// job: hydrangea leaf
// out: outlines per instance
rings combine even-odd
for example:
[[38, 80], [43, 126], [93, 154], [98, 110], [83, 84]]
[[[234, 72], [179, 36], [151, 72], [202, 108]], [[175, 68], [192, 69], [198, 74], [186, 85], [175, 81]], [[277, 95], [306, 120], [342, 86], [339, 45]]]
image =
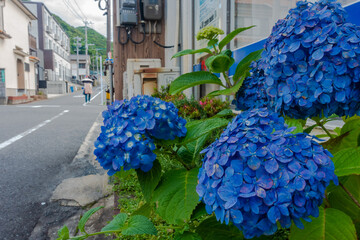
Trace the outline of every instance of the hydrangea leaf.
[[[341, 135], [334, 138], [330, 139], [327, 141], [323, 143], [321, 143], [322, 146], [328, 150], [333, 154], [337, 153], [341, 148], [340, 146], [342, 142], [350, 133], [351, 132], [346, 132], [342, 134]], [[328, 135], [327, 134], [323, 134], [326, 135], [322, 137], [328, 137]], [[321, 138], [320, 136], [317, 137]]]
[[145, 234], [156, 235], [157, 233], [157, 231], [155, 227], [151, 221], [146, 217], [141, 215], [134, 215], [136, 216], [131, 216], [128, 222], [123, 229], [122, 234], [123, 235], [130, 235]]
[[183, 50], [173, 55], [172, 58], [176, 58], [182, 56], [190, 54], [203, 53], [205, 53], [212, 54], [211, 50], [207, 48], [200, 48], [202, 49], [192, 50], [194, 49], [189, 49]]
[[197, 227], [196, 231], [203, 239], [210, 240], [242, 240], [244, 239], [242, 234], [240, 230], [233, 225], [232, 224], [228, 225], [222, 224], [221, 223], [217, 221], [215, 217], [211, 217], [201, 222], [201, 224]]
[[137, 215], [142, 215], [146, 217], [150, 217], [153, 206], [153, 204], [146, 202], [148, 203], [146, 203], [136, 210], [131, 214], [132, 216]]
[[[208, 68], [210, 72], [219, 73], [221, 73], [229, 70], [229, 69], [234, 62], [234, 59], [226, 53], [224, 52], [221, 53], [210, 57], [206, 59], [205, 64], [207, 68]], [[229, 51], [231, 50], [226, 50]]]
[[353, 174], [360, 175], [360, 147], [356, 147], [358, 148], [348, 148], [340, 151], [335, 154], [332, 160], [334, 162], [335, 168], [335, 174], [338, 176], [344, 176]]
[[100, 230], [103, 231], [120, 231], [121, 229], [124, 225], [127, 218], [128, 217], [126, 213], [121, 213], [117, 215], [116, 215], [112, 221]]
[[236, 83], [233, 87], [221, 90], [217, 90], [209, 93], [207, 96], [209, 97], [213, 97], [223, 95], [235, 95], [238, 90], [239, 90], [243, 83], [244, 79], [244, 76], [241, 80]]
[[67, 226], [63, 226], [62, 228], [58, 230], [58, 236], [57, 240], [65, 240], [69, 239], [69, 230]]
[[261, 57], [261, 53], [262, 53], [264, 49], [260, 49], [249, 54], [244, 58], [243, 58], [237, 66], [235, 72], [233, 79], [235, 82], [239, 80], [241, 76], [245, 76], [243, 75], [247, 73], [250, 68], [251, 61], [252, 62], [257, 60]]
[[173, 95], [181, 92], [182, 91], [195, 86], [203, 84], [215, 84], [223, 86], [223, 85], [220, 79], [215, 75], [209, 72], [203, 71], [197, 71], [199, 72], [194, 72], [183, 74], [177, 78], [172, 82], [170, 86], [169, 93]]
[[191, 217], [192, 220], [194, 220], [203, 216], [207, 215], [208, 213], [206, 212], [205, 205], [204, 203], [200, 202], [197, 206], [193, 212], [192, 216]]
[[223, 117], [234, 116], [234, 114], [232, 110], [230, 109], [225, 109], [221, 111], [211, 118], [217, 118], [221, 117], [219, 118]]
[[153, 200], [156, 204], [157, 208], [157, 213], [169, 224], [180, 224], [186, 221], [190, 220], [191, 215], [193, 211], [199, 202], [199, 198], [195, 190], [197, 182], [198, 167], [188, 171], [184, 169], [170, 171], [165, 174], [159, 186], [155, 191], [153, 196]]
[[207, 139], [211, 137], [211, 133], [206, 133], [208, 134], [204, 134], [200, 137], [193, 141], [192, 141], [184, 146], [181, 146], [177, 153], [186, 163], [192, 163], [197, 160], [200, 156], [199, 157], [199, 153], [203, 148], [204, 144], [206, 143]]
[[223, 127], [226, 127], [229, 122], [229, 120], [221, 118], [211, 118], [206, 120], [200, 121], [194, 121], [186, 125], [187, 129], [187, 133], [183, 141], [183, 143], [189, 142], [197, 139], [205, 134], [210, 133], [216, 129]]
[[158, 160], [154, 160], [153, 166], [150, 171], [146, 172], [144, 172], [138, 169], [136, 170], [137, 176], [145, 199], [148, 203], [151, 200], [152, 194], [154, 190], [158, 184], [161, 178], [161, 166]]
[[299, 133], [302, 133], [303, 131], [303, 126], [305, 125], [305, 121], [300, 119], [294, 119], [286, 117], [285, 119], [285, 123], [289, 126], [287, 127], [295, 127], [297, 128], [292, 131], [293, 134]]
[[183, 233], [175, 236], [174, 240], [202, 240], [202, 238], [196, 233], [194, 233], [186, 231], [186, 232]]
[[199, 158], [199, 153], [203, 148], [208, 138], [210, 138], [215, 130], [221, 128], [225, 127], [229, 122], [229, 120], [221, 118], [210, 118], [210, 119], [198, 121], [193, 121], [188, 123], [187, 126], [188, 131], [186, 136], [181, 144], [186, 144], [179, 149], [178, 154], [185, 162], [189, 163], [193, 162]]
[[[343, 189], [339, 185], [331, 190], [327, 187], [328, 195], [328, 200], [332, 208], [335, 208], [344, 212], [353, 219], [356, 228], [358, 233], [360, 233], [360, 209]], [[343, 184], [356, 200], [360, 202], [360, 176], [356, 175], [350, 175], [343, 183]]]
[[341, 130], [341, 134], [343, 134], [347, 132], [349, 132], [349, 135], [344, 138], [341, 142], [340, 147], [340, 149], [344, 149], [350, 147], [354, 147], [358, 146], [358, 139], [360, 135], [360, 119], [353, 119], [353, 120], [346, 122], [344, 126], [343, 126]]
[[236, 29], [230, 33], [220, 41], [218, 46], [219, 46], [220, 51], [222, 51], [222, 50], [235, 36], [244, 31], [252, 28], [256, 26], [254, 24], [253, 26], [245, 27]]
[[100, 206], [89, 210], [83, 215], [78, 224], [78, 229], [83, 233], [85, 233], [85, 225], [86, 223], [93, 214], [99, 210], [105, 207], [101, 206]]
[[315, 218], [311, 216], [312, 222], [304, 222], [304, 229], [302, 230], [292, 225], [289, 240], [317, 239], [322, 239], [327, 240], [334, 239], [355, 240], [357, 239], [355, 227], [353, 223], [351, 218], [343, 212], [333, 208], [325, 208], [319, 207], [319, 217]]

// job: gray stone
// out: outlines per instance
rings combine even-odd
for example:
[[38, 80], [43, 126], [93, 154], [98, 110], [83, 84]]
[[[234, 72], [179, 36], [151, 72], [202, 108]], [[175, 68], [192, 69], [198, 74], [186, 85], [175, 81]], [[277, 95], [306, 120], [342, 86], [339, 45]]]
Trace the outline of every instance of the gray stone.
[[51, 196], [51, 201], [60, 201], [61, 205], [66, 206], [87, 206], [111, 194], [112, 190], [110, 185], [108, 183], [108, 175], [89, 175], [81, 177], [65, 179], [55, 190], [52, 197]]

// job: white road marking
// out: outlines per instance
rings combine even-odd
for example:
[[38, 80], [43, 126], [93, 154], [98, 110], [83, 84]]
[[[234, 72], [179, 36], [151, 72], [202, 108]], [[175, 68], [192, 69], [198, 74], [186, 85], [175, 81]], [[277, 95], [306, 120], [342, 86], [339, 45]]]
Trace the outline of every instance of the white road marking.
[[68, 110], [64, 110], [64, 111], [57, 115], [49, 119], [44, 121], [38, 125], [33, 128], [30, 129], [8, 140], [2, 143], [0, 143], [0, 150], [19, 140], [24, 137], [35, 131], [44, 126], [52, 121], [70, 111]]
[[50, 107], [60, 107], [60, 105], [35, 105], [33, 106], [30, 105], [26, 106], [18, 106], [16, 107], [25, 108], [35, 108]]
[[[91, 101], [97, 97], [101, 92], [98, 93], [93, 97], [89, 100]], [[88, 103], [84, 103], [83, 106], [86, 106], [87, 104]]]

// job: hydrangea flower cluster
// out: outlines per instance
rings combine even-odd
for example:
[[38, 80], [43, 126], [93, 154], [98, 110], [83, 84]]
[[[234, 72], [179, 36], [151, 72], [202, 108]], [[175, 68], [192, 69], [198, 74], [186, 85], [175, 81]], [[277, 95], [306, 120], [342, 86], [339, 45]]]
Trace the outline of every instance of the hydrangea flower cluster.
[[201, 40], [205, 39], [210, 40], [214, 39], [218, 37], [218, 35], [220, 35], [224, 34], [224, 31], [216, 27], [212, 26], [207, 26], [202, 29], [197, 33], [196, 37], [198, 41]]
[[266, 108], [262, 108], [240, 113], [227, 127], [223, 133], [218, 139], [201, 153], [205, 153], [202, 166], [199, 172], [196, 190], [206, 207], [208, 214], [214, 212], [217, 220], [228, 224], [230, 221], [243, 232], [246, 239], [265, 234], [270, 235], [277, 231], [277, 220], [285, 228], [289, 228], [292, 220], [299, 228], [303, 227], [300, 218], [310, 222], [310, 215], [317, 217], [319, 213], [318, 209], [324, 198], [325, 189], [332, 179], [337, 185], [337, 178], [334, 172], [334, 165], [330, 158], [331, 154], [305, 133], [292, 134], [293, 128], [287, 128], [282, 117]]
[[[263, 70], [265, 76], [258, 80], [249, 79], [253, 82], [261, 81], [258, 91], [266, 91], [266, 98], [269, 107], [292, 118], [304, 118], [316, 116], [328, 116], [334, 114], [341, 116], [351, 116], [355, 114], [360, 114], [360, 101], [358, 97], [360, 93], [360, 27], [350, 23], [346, 22], [346, 11], [334, 0], [321, 0], [315, 3], [304, 1], [299, 1], [296, 8], [290, 10], [286, 18], [279, 20], [273, 28], [272, 32], [265, 44], [265, 48], [258, 71]], [[246, 95], [238, 99], [247, 99]], [[248, 92], [243, 90], [244, 95]], [[255, 84], [250, 84], [250, 88]]]
[[159, 99], [144, 95], [131, 98], [130, 100], [116, 101], [103, 112], [104, 124], [101, 128], [101, 132], [95, 143], [96, 148], [94, 152], [102, 167], [107, 170], [109, 175], [113, 175], [116, 171], [120, 171], [122, 167], [126, 170], [139, 168], [145, 172], [149, 171], [152, 167], [157, 155], [152, 152], [155, 148], [154, 139], [172, 140], [176, 137], [182, 137], [186, 135], [186, 120], [178, 116], [178, 109], [171, 103], [165, 102]]
[[265, 79], [264, 72], [260, 66], [262, 63], [262, 59], [251, 63], [251, 68], [250, 73], [251, 75], [244, 80], [243, 85], [236, 94], [235, 100], [233, 100], [233, 104], [235, 104], [237, 109], [242, 110], [246, 110], [256, 108], [261, 108], [267, 106], [268, 102], [264, 85], [265, 83]]

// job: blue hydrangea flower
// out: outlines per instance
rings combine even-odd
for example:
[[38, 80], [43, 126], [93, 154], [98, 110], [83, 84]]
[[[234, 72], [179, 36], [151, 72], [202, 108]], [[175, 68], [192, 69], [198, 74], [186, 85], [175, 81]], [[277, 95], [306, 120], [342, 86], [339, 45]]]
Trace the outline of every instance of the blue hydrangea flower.
[[[264, 76], [256, 80], [252, 80], [250, 86], [244, 85], [244, 88], [250, 88], [250, 90], [242, 90], [243, 96], [239, 100], [247, 99], [248, 95], [255, 91], [255, 86], [259, 90], [266, 92], [266, 98], [269, 108], [293, 118], [304, 118], [316, 116], [328, 116], [335, 114], [342, 116], [352, 116], [360, 113], [360, 101], [359, 97], [360, 91], [360, 27], [346, 22], [347, 13], [335, 0], [321, 0], [315, 3], [304, 1], [299, 1], [296, 8], [290, 10], [286, 18], [279, 20], [273, 28], [272, 32], [265, 44], [265, 48], [262, 56], [261, 63], [256, 71], [263, 71]], [[251, 105], [250, 101], [245, 105]], [[247, 106], [241, 106], [244, 110]], [[264, 101], [263, 97], [258, 100]]]
[[334, 165], [330, 158], [331, 154], [309, 136], [303, 133], [292, 134], [293, 128], [287, 128], [283, 118], [265, 108], [244, 111], [233, 120], [218, 139], [201, 153], [205, 153], [198, 177], [198, 183], [196, 190], [201, 200], [205, 203], [208, 214], [214, 213], [218, 221], [228, 224], [230, 221], [244, 233], [245, 238], [251, 238], [265, 234], [270, 235], [277, 231], [277, 221], [285, 228], [289, 228], [292, 220], [299, 228], [303, 227], [300, 218], [310, 222], [310, 215], [318, 217], [318, 208], [322, 203], [326, 188], [332, 179], [337, 185], [337, 178], [334, 173]]
[[260, 108], [268, 106], [268, 100], [266, 94], [266, 90], [264, 86], [265, 80], [264, 72], [261, 67], [262, 61], [261, 59], [255, 62], [252, 62], [251, 67], [250, 73], [251, 75], [244, 80], [243, 85], [236, 94], [236, 98], [233, 100], [233, 104], [235, 104], [238, 110], [246, 110], [256, 108]]
[[102, 126], [100, 135], [95, 142], [95, 154], [102, 167], [107, 170], [109, 175], [113, 175], [116, 171], [120, 171], [122, 167], [126, 170], [139, 168], [145, 172], [149, 171], [152, 167], [157, 155], [152, 152], [155, 148], [154, 139], [160, 139], [167, 140], [185, 136], [187, 131], [186, 126], [186, 120], [178, 116], [178, 109], [171, 103], [165, 102], [159, 99], [144, 95], [135, 97], [129, 100], [115, 101], [107, 110], [102, 113], [104, 120], [104, 126]]

